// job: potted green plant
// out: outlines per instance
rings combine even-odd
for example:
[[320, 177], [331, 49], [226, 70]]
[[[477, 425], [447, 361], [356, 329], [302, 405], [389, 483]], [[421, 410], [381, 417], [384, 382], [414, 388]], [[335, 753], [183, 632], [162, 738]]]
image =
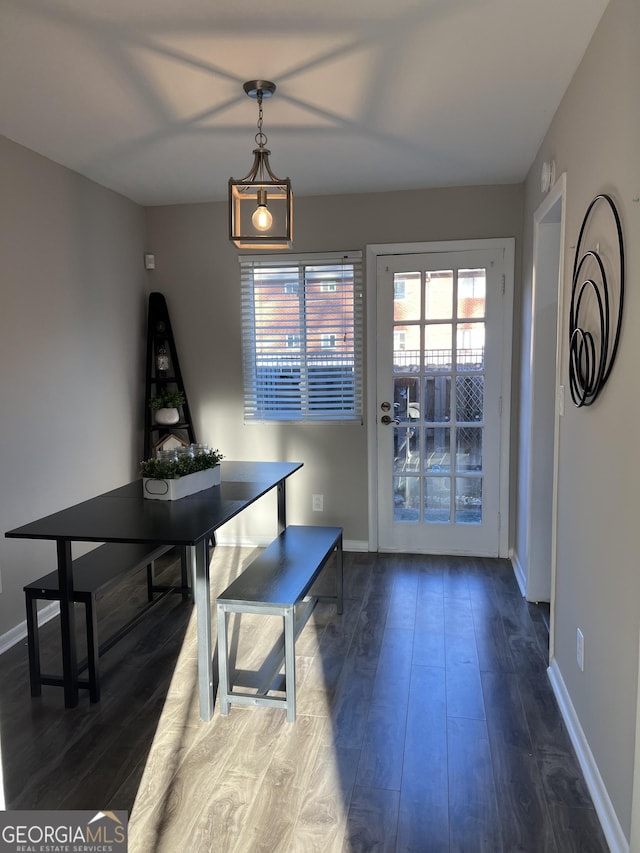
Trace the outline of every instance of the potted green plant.
[[150, 399], [150, 406], [154, 413], [154, 418], [156, 424], [163, 425], [172, 425], [178, 423], [180, 419], [179, 409], [185, 402], [184, 394], [181, 391], [165, 389]]
[[220, 462], [224, 456], [216, 449], [195, 451], [189, 449], [173, 458], [153, 458], [140, 462], [139, 472], [143, 480], [143, 492], [145, 498], [164, 500], [174, 500], [220, 484]]

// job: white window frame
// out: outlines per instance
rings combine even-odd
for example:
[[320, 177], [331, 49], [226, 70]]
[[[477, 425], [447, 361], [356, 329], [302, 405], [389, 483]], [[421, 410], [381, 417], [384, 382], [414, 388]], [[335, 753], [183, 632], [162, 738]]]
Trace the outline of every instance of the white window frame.
[[[245, 422], [333, 422], [362, 424], [363, 418], [363, 364], [364, 322], [362, 252], [345, 252], [296, 255], [239, 255], [241, 270], [244, 403]], [[294, 349], [289, 342], [299, 334], [299, 347]]]

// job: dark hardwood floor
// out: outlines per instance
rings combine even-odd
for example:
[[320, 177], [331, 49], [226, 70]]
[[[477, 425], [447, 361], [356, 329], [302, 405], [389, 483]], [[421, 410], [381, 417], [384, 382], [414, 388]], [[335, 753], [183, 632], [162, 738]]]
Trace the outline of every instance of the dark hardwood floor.
[[[193, 608], [171, 595], [101, 661], [103, 701], [92, 706], [83, 690], [78, 709], [64, 710], [61, 689], [44, 687], [41, 699], [30, 699], [25, 643], [0, 656], [2, 683], [0, 718], [6, 807], [10, 809], [128, 809], [131, 853], [303, 851], [506, 851], [607, 851], [606, 843], [546, 675], [547, 631], [544, 612], [522, 600], [509, 563], [498, 559], [345, 554], [345, 614], [338, 618], [330, 605], [319, 605], [297, 642], [298, 718], [291, 726], [281, 710], [232, 706], [230, 716], [203, 723], [198, 719]], [[277, 625], [270, 617], [250, 617], [235, 625], [240, 665], [256, 664], [260, 650]], [[212, 561], [213, 593], [223, 588], [255, 553], [247, 549], [218, 548]], [[146, 600], [143, 574], [130, 580], [124, 609], [112, 595], [100, 602], [104, 629]], [[58, 646], [56, 619], [42, 630], [43, 648]], [[177, 577], [177, 563], [164, 560], [164, 577]], [[45, 669], [55, 668], [57, 654], [48, 651]]]

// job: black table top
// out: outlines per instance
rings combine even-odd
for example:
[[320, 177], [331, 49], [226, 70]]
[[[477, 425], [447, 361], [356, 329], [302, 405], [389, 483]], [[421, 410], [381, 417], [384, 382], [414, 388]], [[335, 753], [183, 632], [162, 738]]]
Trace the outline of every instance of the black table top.
[[193, 545], [211, 537], [218, 528], [301, 467], [303, 463], [223, 461], [221, 465], [222, 484], [175, 501], [150, 500], [143, 497], [142, 480], [138, 480], [7, 532], [5, 536], [13, 538], [106, 542], [111, 541], [169, 544], [178, 546]]

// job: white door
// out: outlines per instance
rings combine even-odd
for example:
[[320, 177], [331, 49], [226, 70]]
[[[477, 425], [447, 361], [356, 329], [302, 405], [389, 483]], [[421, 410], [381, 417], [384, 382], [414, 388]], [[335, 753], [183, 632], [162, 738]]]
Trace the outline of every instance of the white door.
[[501, 248], [378, 257], [377, 280], [377, 389], [378, 533], [380, 550], [497, 556], [500, 552], [501, 463], [504, 339], [504, 252]]

